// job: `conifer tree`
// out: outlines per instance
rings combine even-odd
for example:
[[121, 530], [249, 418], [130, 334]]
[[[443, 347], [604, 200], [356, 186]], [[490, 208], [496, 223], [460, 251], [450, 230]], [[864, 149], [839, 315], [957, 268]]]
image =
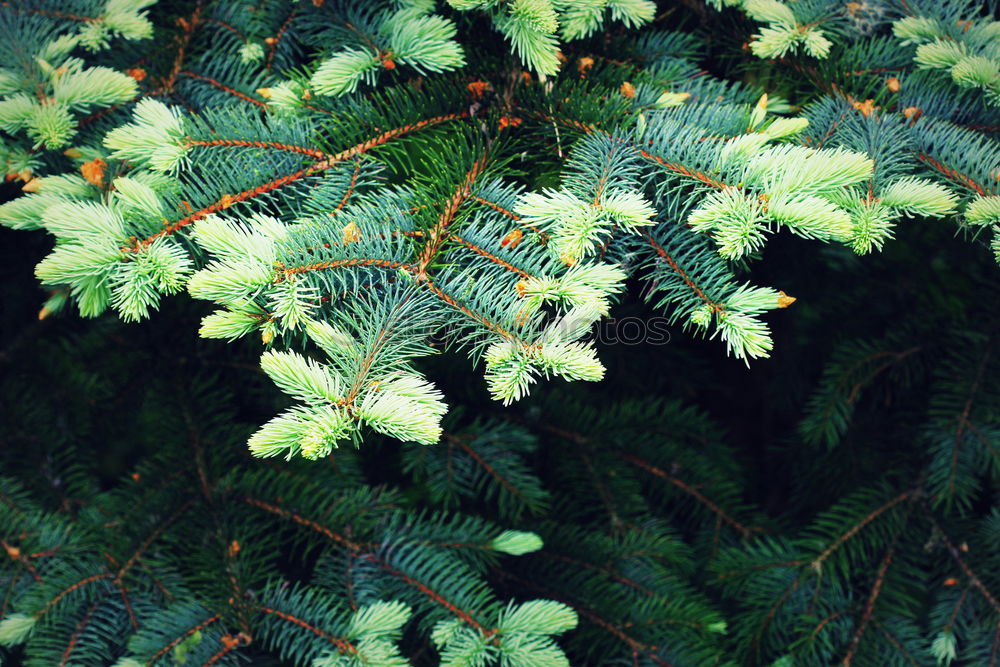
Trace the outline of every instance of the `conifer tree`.
[[[55, 242], [34, 273], [50, 294], [39, 316], [95, 317], [122, 335], [165, 309], [204, 313], [195, 329], [220, 356], [252, 357], [254, 392], [268, 379], [288, 398], [247, 430], [237, 424], [222, 380], [189, 376], [163, 356], [155, 409], [132, 432], [160, 433], [154, 414], [173, 416], [161, 448], [107, 491], [68, 446], [40, 479], [29, 461], [2, 481], [5, 591], [0, 640], [32, 664], [235, 664], [244, 657], [307, 665], [643, 665], [991, 664], [1000, 658], [996, 491], [1000, 470], [993, 299], [1000, 251], [1000, 26], [983, 3], [724, 0], [675, 6], [643, 0], [149, 2], [13, 1], [0, 5], [0, 159], [23, 193], [0, 206], [0, 223], [17, 230], [45, 230]], [[865, 302], [866, 267], [890, 265], [909, 239], [958, 232], [964, 290], [933, 285], [928, 307], [886, 317], [885, 335], [853, 330], [808, 362], [819, 376], [798, 376], [800, 422], [780, 452], [802, 479], [781, 492], [801, 509], [776, 512], [751, 486], [766, 483], [703, 412], [670, 397], [599, 398], [618, 372], [590, 335], [615, 308], [630, 305], [670, 321], [677, 337], [718, 339], [715, 352], [751, 366], [776, 352], [769, 321], [782, 316], [815, 333], [851, 318], [844, 306]], [[861, 284], [818, 295], [804, 271], [768, 285], [754, 269], [766, 250], [792, 238], [824, 261], [815, 271]], [[807, 486], [861, 441], [876, 451], [813, 499]], [[437, 381], [444, 362], [463, 365], [464, 383]], [[106, 353], [100, 330], [67, 344]], [[476, 408], [468, 384], [486, 391], [497, 404]], [[70, 383], [90, 377], [67, 358]], [[869, 393], [892, 402], [881, 410], [866, 403]], [[394, 471], [371, 474], [383, 455]]]

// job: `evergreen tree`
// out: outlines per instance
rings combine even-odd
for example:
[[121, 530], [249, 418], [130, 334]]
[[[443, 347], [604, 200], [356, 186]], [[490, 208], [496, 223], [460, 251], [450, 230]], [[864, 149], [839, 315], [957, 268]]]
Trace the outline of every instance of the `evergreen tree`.
[[[238, 664], [367, 665], [988, 665], [1000, 662], [1000, 476], [994, 258], [1000, 259], [1000, 26], [987, 3], [740, 0], [671, 5], [642, 0], [192, 2], [13, 1], [1, 5], [0, 158], [22, 193], [0, 206], [0, 223], [17, 230], [46, 230], [56, 242], [34, 272], [49, 294], [39, 314], [40, 341], [14, 319], [0, 361], [15, 369], [0, 387], [10, 412], [0, 510], [3, 563], [0, 644], [28, 665]], [[666, 318], [683, 348], [645, 346], [646, 365], [591, 335], [606, 317], [626, 312]], [[783, 413], [762, 447], [741, 432], [739, 409], [713, 389], [727, 381], [741, 403]], [[759, 364], [776, 376], [753, 386]], [[268, 394], [263, 374], [288, 398]]]

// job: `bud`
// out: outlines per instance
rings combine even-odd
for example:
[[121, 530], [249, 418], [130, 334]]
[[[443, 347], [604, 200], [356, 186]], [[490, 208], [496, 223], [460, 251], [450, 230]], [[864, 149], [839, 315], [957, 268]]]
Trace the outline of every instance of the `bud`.
[[523, 235], [522, 229], [515, 229], [505, 235], [501, 241], [501, 246], [504, 247], [514, 248], [521, 242]]
[[493, 549], [511, 555], [520, 555], [536, 551], [542, 548], [543, 542], [541, 538], [535, 533], [523, 531], [508, 530], [493, 539], [488, 545]]
[[875, 110], [877, 108], [874, 103], [874, 100], [869, 98], [863, 102], [854, 101], [853, 107], [866, 117], [870, 116]]
[[787, 295], [784, 291], [780, 291], [778, 299], [778, 308], [786, 308], [796, 301], [797, 299], [794, 297]]
[[520, 125], [522, 121], [519, 117], [514, 117], [502, 116], [499, 120], [498, 129], [504, 129], [509, 126], [510, 127], [516, 127]]
[[473, 81], [468, 84], [467, 88], [472, 95], [474, 99], [481, 99], [486, 91], [490, 90], [491, 84], [485, 81]]
[[751, 114], [749, 125], [749, 129], [753, 130], [755, 128], [765, 119], [768, 102], [768, 95], [765, 93], [760, 97]]
[[345, 245], [358, 241], [362, 238], [356, 222], [352, 221], [342, 229], [342, 240]]
[[105, 173], [106, 162], [98, 157], [93, 160], [82, 164], [80, 169], [83, 176], [91, 185], [99, 188], [103, 186], [103, 180]]

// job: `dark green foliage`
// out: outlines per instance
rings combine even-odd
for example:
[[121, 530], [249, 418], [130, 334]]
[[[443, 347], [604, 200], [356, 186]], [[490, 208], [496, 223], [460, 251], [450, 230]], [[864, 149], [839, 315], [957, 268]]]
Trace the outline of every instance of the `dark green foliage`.
[[[559, 39], [566, 61], [558, 75], [530, 76], [541, 56], [513, 58], [491, 30], [504, 30], [508, 7], [439, 7], [457, 25], [467, 64], [455, 73], [381, 61], [345, 96], [303, 94], [324, 60], [377, 36], [390, 42], [388, 2], [163, 2], [149, 8], [153, 39], [104, 28], [102, 2], [0, 4], [0, 66], [27, 78], [48, 76], [28, 52], [60, 35], [89, 30], [72, 55], [118, 71], [142, 67], [137, 99], [167, 103], [183, 131], [184, 161], [159, 171], [141, 151], [116, 158], [102, 142], [109, 131], [139, 123], [132, 100], [72, 109], [70, 143], [40, 141], [37, 127], [4, 127], [0, 159], [12, 175], [0, 221], [17, 229], [48, 228], [60, 249], [81, 242], [65, 220], [48, 217], [44, 179], [102, 159], [107, 173], [67, 195], [72, 206], [120, 206], [125, 232], [111, 243], [128, 266], [144, 239], [165, 238], [193, 268], [217, 267], [221, 249], [189, 231], [212, 213], [240, 223], [264, 214], [289, 225], [264, 281], [226, 304], [247, 311], [240, 329], [196, 337], [209, 306], [157, 285], [153, 269], [125, 291], [126, 277], [82, 273], [37, 287], [31, 268], [53, 248], [42, 235], [1, 230], [0, 273], [0, 661], [16, 665], [366, 665], [662, 666], [860, 667], [1000, 664], [1000, 367], [995, 214], [962, 215], [998, 194], [1000, 112], [992, 87], [962, 66], [918, 66], [927, 49], [893, 34], [893, 21], [924, 16], [971, 55], [991, 52], [988, 31], [970, 27], [997, 7], [969, 2], [788, 2], [801, 35], [819, 29], [833, 42], [822, 59], [799, 44], [771, 60], [758, 57], [768, 9], [752, 2], [663, 3], [646, 30], [600, 6], [610, 19], [579, 40]], [[553, 302], [526, 316], [521, 276], [565, 277], [577, 259], [583, 268], [621, 266], [623, 287], [599, 328], [619, 336], [594, 342], [607, 371], [595, 385], [547, 379], [510, 407], [491, 400], [479, 371], [499, 328], [529, 348], [568, 306]], [[794, 176], [809, 148], [863, 152], [875, 161], [863, 179], [831, 196], [850, 217], [850, 235], [835, 238], [822, 226], [767, 223], [770, 236], [741, 254], [719, 254], [731, 220], [697, 229], [696, 213], [723, 192], [745, 192], [745, 211], [774, 200], [743, 162], [723, 159], [725, 147], [765, 133], [795, 112], [810, 124], [775, 140], [767, 174]], [[349, 400], [401, 376], [432, 379], [452, 404], [438, 436], [372, 420], [335, 440], [298, 436], [248, 452], [247, 437], [281, 410], [302, 417], [328, 396], [302, 377], [325, 368], [350, 381]], [[649, 226], [608, 225], [573, 263], [551, 252], [548, 233], [523, 223], [526, 195], [558, 191], [595, 203], [609, 191], [642, 197], [656, 212]], [[625, 344], [626, 321], [669, 330], [670, 340]], [[112, 179], [125, 175], [151, 187], [157, 204], [143, 209]], [[909, 189], [892, 211], [879, 200], [912, 179], [929, 179], [937, 199]], [[42, 191], [14, 198], [31, 176], [42, 175]], [[261, 340], [271, 356], [267, 372], [294, 404], [261, 373]], [[750, 282], [761, 287], [767, 307], [745, 301]], [[231, 295], [201, 283], [214, 308]], [[295, 354], [299, 375], [273, 370]], [[307, 326], [329, 324], [326, 339]]]

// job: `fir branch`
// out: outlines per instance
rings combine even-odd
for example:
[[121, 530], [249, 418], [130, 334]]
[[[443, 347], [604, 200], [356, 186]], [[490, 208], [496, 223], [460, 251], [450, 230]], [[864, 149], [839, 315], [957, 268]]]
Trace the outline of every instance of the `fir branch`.
[[985, 196], [994, 190], [977, 182], [970, 177], [956, 170], [951, 168], [939, 161], [923, 152], [916, 153], [917, 158], [945, 176], [950, 180], [971, 189], [981, 196]]
[[464, 451], [481, 467], [492, 477], [498, 481], [507, 491], [527, 504], [527, 501], [521, 492], [512, 482], [499, 474], [494, 467], [489, 464], [484, 458], [469, 445], [467, 439], [453, 434], [445, 433], [444, 436], [449, 442], [449, 447], [453, 444], [457, 445]]
[[949, 470], [947, 487], [949, 496], [953, 496], [955, 492], [956, 477], [961, 445], [966, 428], [972, 426], [969, 417], [976, 397], [982, 385], [983, 377], [992, 353], [992, 342], [987, 346], [977, 367], [976, 374], [970, 387], [968, 397], [957, 420], [958, 424], [955, 431], [955, 436], [952, 448], [952, 455]]
[[349, 186], [340, 202], [335, 209], [338, 211], [343, 209], [355, 192], [362, 164], [362, 160], [358, 158], [355, 162], [355, 168], [352, 174]]
[[291, 511], [246, 495], [244, 501], [249, 504], [265, 511], [275, 514], [318, 532], [334, 542], [348, 549], [351, 553], [356, 554], [365, 551], [364, 546], [351, 540], [316, 522]]
[[220, 614], [216, 614], [188, 629], [181, 635], [172, 640], [152, 655], [146, 664], [155, 664], [157, 660], [164, 656], [183, 642], [190, 637], [198, 633], [202, 630], [217, 622], [222, 618]]
[[185, 145], [190, 146], [213, 147], [244, 147], [273, 149], [305, 155], [320, 161], [328, 157], [322, 150], [316, 148], [293, 145], [276, 142], [250, 140], [224, 139], [202, 140], [186, 139]]
[[238, 648], [245, 643], [249, 643], [249, 639], [245, 639], [238, 636], [236, 637], [226, 634], [220, 637], [220, 641], [222, 648], [217, 652], [207, 661], [201, 667], [210, 667], [216, 664], [226, 656]]
[[920, 667], [920, 664], [915, 657], [905, 650], [905, 648], [899, 640], [895, 637], [874, 617], [870, 621], [878, 627], [880, 631], [897, 651], [901, 655], [912, 665], [915, 667]]
[[753, 633], [752, 648], [755, 656], [759, 659], [761, 656], [761, 640], [764, 634], [767, 629], [775, 619], [782, 607], [798, 589], [805, 579], [801, 576], [798, 576], [790, 581], [780, 597], [770, 606], [767, 613], [762, 620], [756, 631]]
[[447, 236], [447, 240], [453, 241], [462, 245], [497, 265], [528, 280], [534, 276], [494, 255], [481, 247], [453, 233]]
[[206, 83], [233, 96], [246, 102], [262, 108], [267, 108], [267, 104], [238, 91], [208, 76], [200, 75], [190, 71], [183, 70], [177, 73], [177, 77], [185, 77]]
[[877, 571], [872, 589], [865, 603], [864, 611], [859, 624], [852, 636], [847, 653], [841, 664], [845, 667], [850, 666], [857, 652], [861, 640], [873, 617], [874, 607], [884, 585], [886, 573], [891, 564], [896, 545], [895, 542], [887, 551], [881, 562]]
[[203, 4], [200, 0], [189, 18], [178, 18], [178, 24], [181, 28], [180, 34], [176, 36], [177, 51], [171, 67], [167, 75], [163, 80], [157, 90], [157, 94], [167, 94], [172, 92], [182, 69], [188, 47], [202, 21]]
[[974, 572], [962, 556], [958, 548], [954, 545], [930, 510], [925, 504], [925, 514], [934, 526], [940, 538], [944, 543], [950, 556], [954, 559], [968, 579], [971, 586], [975, 587], [996, 613], [1000, 614], [1000, 600], [991, 592]]
[[115, 577], [112, 573], [105, 572], [88, 576], [81, 579], [60, 592], [46, 603], [35, 615], [38, 619], [46, 614], [68, 595], [95, 582]]
[[914, 498], [917, 492], [913, 490], [908, 490], [899, 494], [867, 514], [834, 540], [815, 558], [810, 563], [810, 567], [818, 571], [824, 562], [838, 549], [855, 536], [869, 524], [900, 503]]
[[723, 189], [729, 186], [715, 178], [696, 170], [689, 169], [680, 164], [669, 162], [660, 157], [638, 148], [637, 152], [644, 158], [653, 162], [670, 171], [698, 181], [717, 189]]
[[29, 572], [36, 582], [41, 583], [45, 582], [38, 571], [30, 561], [31, 557], [21, 553], [21, 550], [9, 544], [6, 540], [0, 539], [0, 544], [4, 549], [9, 557], [23, 566]]
[[83, 15], [63, 12], [54, 10], [20, 6], [19, 5], [5, 0], [0, 6], [10, 8], [19, 13], [35, 14], [43, 16], [49, 16], [54, 18], [83, 23], [93, 23], [101, 20], [97, 17], [87, 16]]
[[536, 582], [531, 582], [509, 572], [499, 570], [498, 575], [503, 578], [513, 580], [555, 600], [559, 600], [574, 607], [581, 616], [626, 645], [634, 664], [638, 664], [640, 656], [648, 659], [659, 667], [676, 667], [657, 654], [658, 647], [645, 644], [627, 634], [623, 630], [594, 611], [582, 605], [575, 605], [570, 601], [563, 598], [545, 586]]
[[273, 61], [279, 45], [281, 41], [284, 37], [289, 27], [296, 17], [298, 9], [294, 8], [289, 13], [287, 17], [283, 22], [269, 45], [266, 63], [266, 67], [270, 70], [273, 65]]
[[646, 461], [632, 454], [620, 454], [619, 458], [647, 472], [672, 484], [694, 498], [725, 522], [738, 531], [744, 539], [749, 537], [761, 528], [744, 525], [730, 516], [720, 507], [694, 488]]
[[725, 310], [724, 306], [711, 300], [704, 292], [688, 275], [668, 253], [648, 234], [643, 234], [649, 244], [660, 258], [661, 257], [668, 265], [697, 296], [701, 300], [715, 312], [722, 312]]
[[66, 667], [71, 659], [74, 650], [79, 640], [82, 633], [91, 620], [102, 600], [98, 599], [93, 602], [81, 618], [72, 634], [65, 650], [62, 655], [59, 663], [59, 667]]
[[131, 555], [114, 576], [114, 582], [119, 585], [125, 576], [134, 566], [149, 548], [167, 529], [190, 509], [194, 503], [193, 499], [189, 499], [184, 503], [172, 514], [164, 520], [158, 523], [156, 528], [140, 545]]
[[446, 237], [449, 227], [463, 202], [467, 199], [476, 180], [486, 167], [488, 157], [484, 156], [475, 162], [444, 207], [435, 226], [429, 231], [423, 248], [420, 254], [417, 266], [417, 276], [423, 275], [437, 254]]
[[340, 652], [344, 654], [360, 655], [359, 649], [348, 640], [336, 637], [311, 624], [306, 621], [291, 614], [260, 605], [256, 609], [266, 615], [271, 615], [293, 624], [306, 630], [312, 633], [337, 647]]
[[488, 636], [495, 634], [495, 630], [489, 629], [477, 621], [474, 616], [475, 612], [471, 610], [464, 610], [451, 603], [442, 595], [428, 586], [393, 567], [383, 559], [371, 554], [364, 556], [364, 560], [374, 563], [387, 572], [413, 587], [433, 602], [446, 610], [482, 634]]

